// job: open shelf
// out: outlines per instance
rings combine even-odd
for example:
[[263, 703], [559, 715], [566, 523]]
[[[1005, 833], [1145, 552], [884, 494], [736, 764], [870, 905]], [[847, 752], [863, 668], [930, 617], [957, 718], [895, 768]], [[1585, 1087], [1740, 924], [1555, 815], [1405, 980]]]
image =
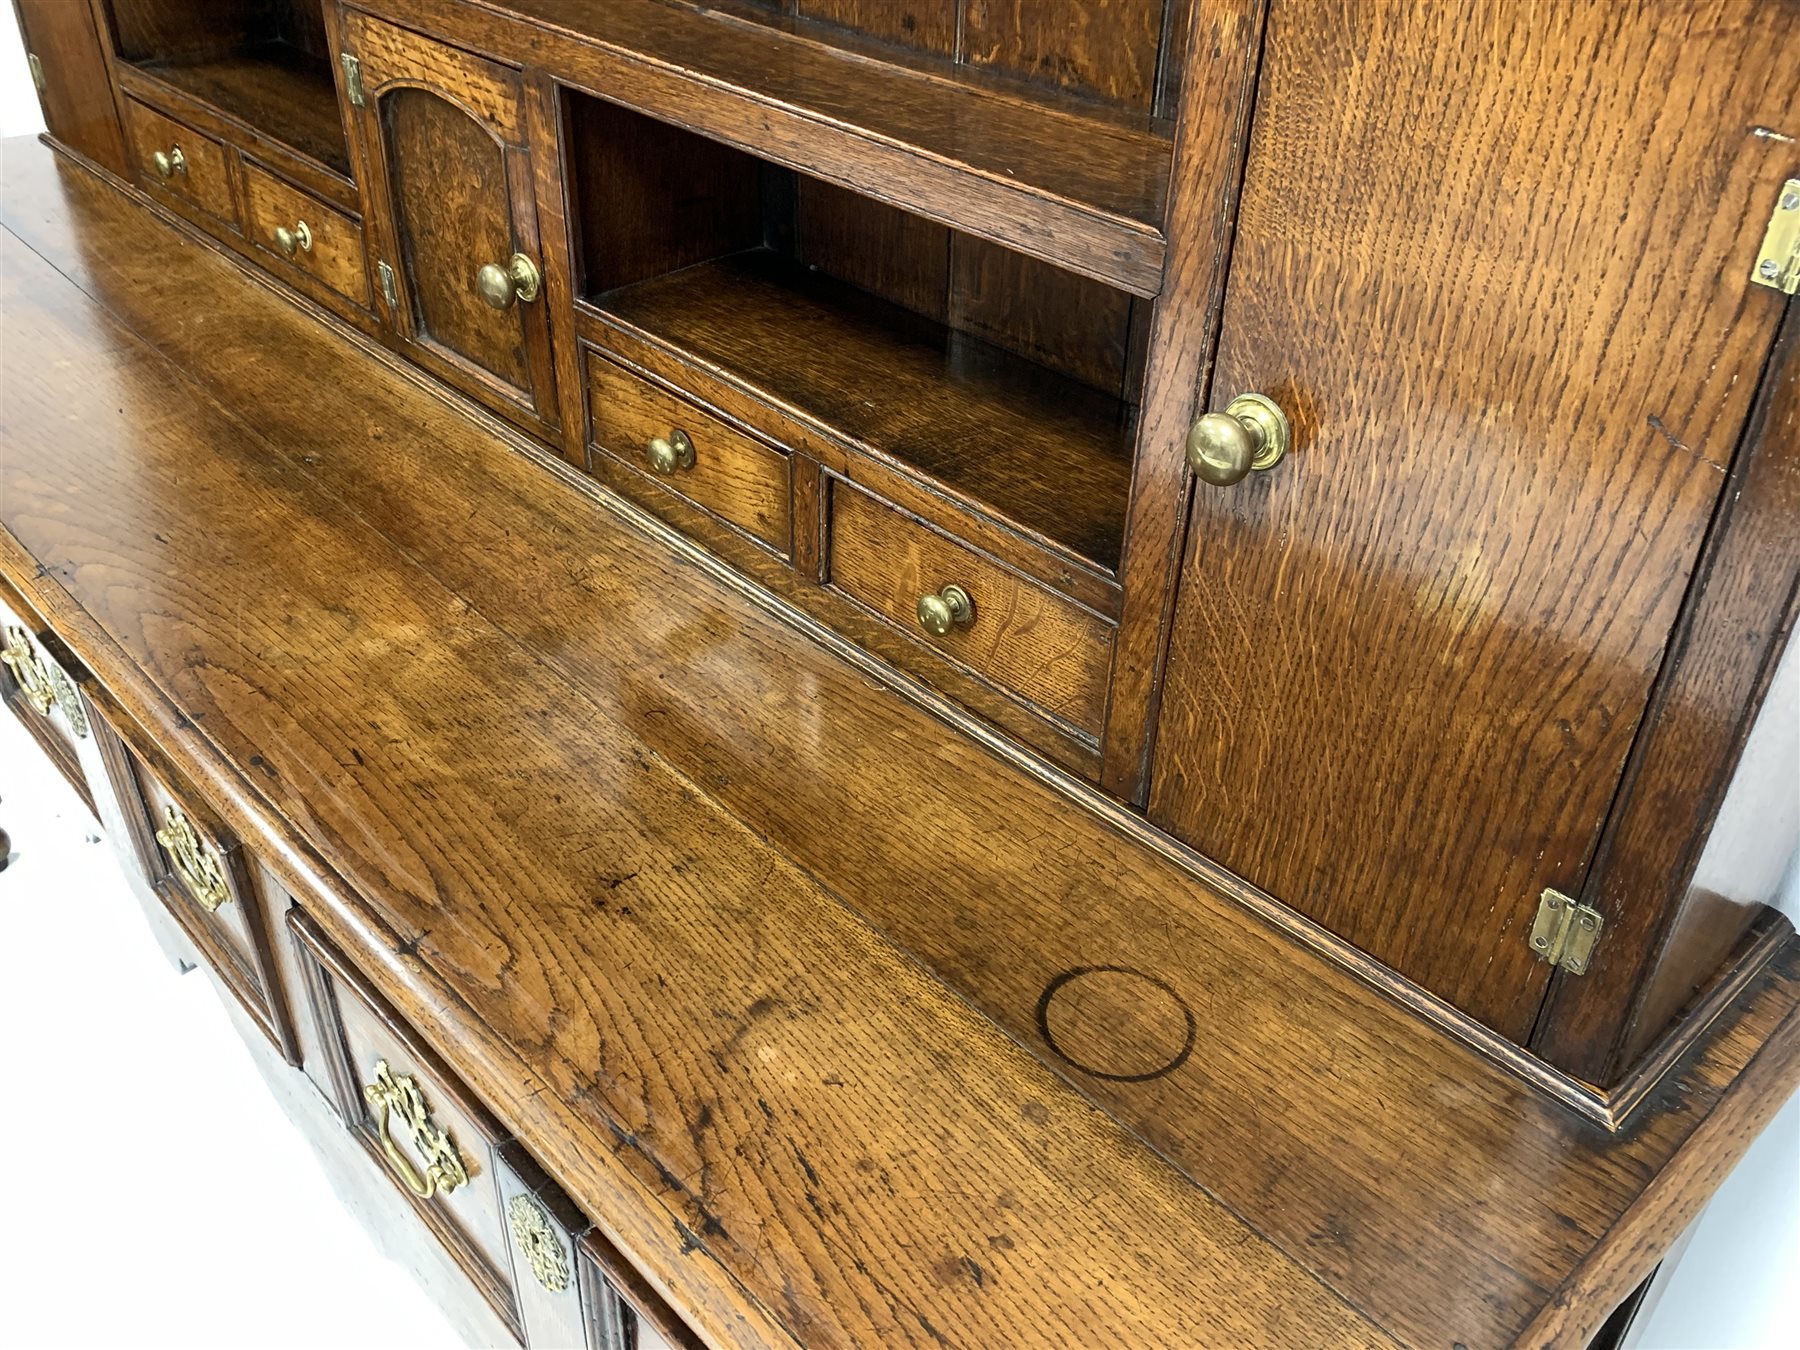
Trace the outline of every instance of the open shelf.
[[348, 147], [336, 95], [333, 71], [328, 61], [281, 42], [266, 42], [217, 58], [186, 62], [155, 62], [138, 66], [147, 74], [282, 143], [299, 153], [346, 177], [350, 175]]
[[[1146, 114], [1133, 115], [961, 65], [929, 70], [914, 62], [874, 60], [865, 51], [820, 40], [822, 26], [749, 22], [740, 15], [654, 0], [493, 0], [484, 6], [534, 23], [533, 58], [563, 82], [883, 200], [1132, 293], [1152, 296], [1160, 290], [1165, 249], [1161, 229], [1172, 156], [1169, 125]], [[428, 0], [403, 0], [400, 9], [425, 15]]]
[[764, 248], [696, 265], [597, 297], [601, 311], [832, 433], [902, 463], [988, 510], [1105, 571], [1117, 570], [1131, 467], [1131, 411], [1125, 403], [977, 338], [914, 314]]
[[796, 420], [938, 486], [947, 496], [1038, 539], [1094, 571], [1116, 573], [1122, 546], [1149, 303], [1103, 284], [598, 99], [569, 94], [565, 103], [579, 296], [609, 321], [715, 372]]
[[[331, 57], [327, 54], [320, 0], [233, 0], [203, 7], [192, 6], [189, 0], [108, 0], [119, 57], [138, 71], [341, 176], [351, 176], [347, 136], [339, 106]], [[198, 18], [191, 11], [208, 11]]]

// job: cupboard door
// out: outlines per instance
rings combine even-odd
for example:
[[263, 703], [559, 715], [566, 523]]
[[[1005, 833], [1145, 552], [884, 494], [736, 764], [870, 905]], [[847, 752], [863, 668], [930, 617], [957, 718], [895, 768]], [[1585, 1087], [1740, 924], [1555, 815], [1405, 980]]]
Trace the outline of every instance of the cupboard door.
[[345, 20], [346, 50], [357, 63], [364, 105], [355, 110], [368, 178], [371, 225], [390, 322], [419, 363], [528, 427], [556, 436], [556, 417], [549, 335], [520, 72], [353, 12]]
[[1529, 1034], [1551, 968], [1533, 959], [1528, 936], [1544, 888], [1579, 895], [1782, 311], [1782, 296], [1749, 283], [1762, 233], [1800, 135], [1800, 9], [1745, 0], [1697, 6], [1677, 24], [1656, 7], [1558, 6], [1274, 0], [1211, 393], [1215, 410], [1247, 390], [1271, 396], [1292, 418], [1295, 445], [1283, 463], [1225, 489], [1195, 482], [1149, 802], [1154, 819], [1237, 873], [1513, 1039]]
[[48, 131], [60, 142], [120, 176], [128, 176], [130, 171], [111, 79], [94, 14], [86, 0], [13, 0]]

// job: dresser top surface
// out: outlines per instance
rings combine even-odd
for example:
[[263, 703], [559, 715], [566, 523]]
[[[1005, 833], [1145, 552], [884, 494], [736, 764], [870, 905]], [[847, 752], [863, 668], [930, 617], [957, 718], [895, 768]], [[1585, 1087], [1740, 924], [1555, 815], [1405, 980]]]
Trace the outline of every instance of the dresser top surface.
[[721, 1342], [1055, 1344], [1070, 1326], [1104, 1327], [1119, 1344], [1494, 1344], [1572, 1334], [1595, 1301], [1622, 1296], [1800, 1074], [1794, 945], [1749, 983], [1619, 1135], [1548, 1098], [1249, 908], [1113, 810], [1006, 763], [593, 494], [112, 188], [33, 143], [7, 142], [0, 174], [5, 355], [0, 418], [0, 566], [138, 724], [247, 822], [250, 846], [319, 881], [308, 908], [665, 1295]]

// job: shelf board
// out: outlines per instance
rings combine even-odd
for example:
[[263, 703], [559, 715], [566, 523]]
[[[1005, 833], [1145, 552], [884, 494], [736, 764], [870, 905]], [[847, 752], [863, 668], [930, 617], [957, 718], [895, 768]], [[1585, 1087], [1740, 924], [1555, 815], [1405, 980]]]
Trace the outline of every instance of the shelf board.
[[188, 60], [138, 63], [136, 69], [345, 177], [351, 176], [347, 139], [338, 102], [333, 71], [329, 61], [280, 41], [254, 43], [224, 55]]
[[825, 433], [923, 475], [985, 512], [1105, 573], [1117, 572], [1131, 472], [1133, 429], [1129, 405], [1014, 355], [893, 305], [761, 248], [608, 292], [595, 302], [602, 313], [720, 374]]
[[492, 0], [440, 17], [428, 0], [397, 0], [398, 14], [466, 30], [451, 37], [517, 47], [519, 22], [530, 23], [529, 59], [562, 82], [1099, 280], [1141, 296], [1161, 289], [1165, 246], [1161, 230], [1173, 143], [1165, 123], [1130, 117], [1055, 95], [1033, 96], [1011, 81], [964, 70], [951, 75], [832, 46], [781, 26], [749, 22], [715, 11], [645, 0]]

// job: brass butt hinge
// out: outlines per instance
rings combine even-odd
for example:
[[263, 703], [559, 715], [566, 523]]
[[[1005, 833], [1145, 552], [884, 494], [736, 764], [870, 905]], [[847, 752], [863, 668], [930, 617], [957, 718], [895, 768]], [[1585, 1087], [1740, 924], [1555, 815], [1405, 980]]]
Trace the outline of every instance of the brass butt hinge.
[[382, 259], [377, 267], [381, 291], [390, 313], [396, 313], [398, 309], [398, 299], [396, 275], [392, 266]]
[[1751, 278], [1756, 284], [1779, 290], [1788, 295], [1800, 294], [1800, 178], [1790, 178], [1783, 185], [1778, 195]]
[[41, 61], [35, 53], [27, 53], [28, 66], [33, 84], [40, 95], [45, 92], [45, 78]]
[[365, 95], [359, 59], [351, 53], [345, 52], [340, 54], [340, 62], [344, 72], [346, 93], [352, 105], [359, 107], [365, 106]]
[[1529, 943], [1535, 955], [1552, 965], [1577, 975], [1585, 973], [1604, 924], [1599, 912], [1549, 887], [1542, 892]]

